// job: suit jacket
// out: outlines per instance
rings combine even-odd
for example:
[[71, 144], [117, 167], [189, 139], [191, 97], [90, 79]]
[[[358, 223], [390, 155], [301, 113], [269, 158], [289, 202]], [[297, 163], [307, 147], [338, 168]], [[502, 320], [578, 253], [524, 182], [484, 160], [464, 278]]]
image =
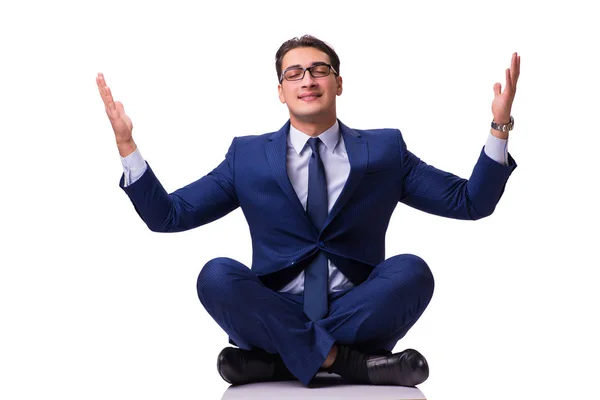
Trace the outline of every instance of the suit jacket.
[[290, 124], [289, 120], [278, 132], [234, 138], [223, 162], [204, 177], [170, 194], [166, 192], [149, 166], [140, 179], [125, 188], [123, 176], [120, 184], [132, 202], [138, 214], [153, 232], [176, 232], [194, 228], [215, 220], [240, 207], [249, 225], [253, 245], [252, 269], [266, 286], [277, 290], [293, 279], [321, 250], [353, 284], [358, 284], [366, 279], [374, 267], [383, 261], [385, 256], [385, 235], [392, 213], [399, 202], [433, 214], [451, 218], [476, 220], [491, 214], [502, 195], [507, 181], [517, 164], [509, 154], [507, 167], [489, 158], [482, 149], [469, 181], [428, 165], [407, 150], [400, 131], [395, 129], [353, 130], [339, 122], [351, 168], [346, 184], [328, 216], [323, 228], [319, 231], [312, 225], [289, 180], [286, 168], [287, 136]]

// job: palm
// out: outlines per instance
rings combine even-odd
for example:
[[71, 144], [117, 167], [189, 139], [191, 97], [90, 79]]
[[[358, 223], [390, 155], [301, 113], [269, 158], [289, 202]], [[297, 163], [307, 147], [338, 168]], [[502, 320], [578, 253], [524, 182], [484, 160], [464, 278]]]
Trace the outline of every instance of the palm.
[[497, 123], [508, 123], [511, 115], [511, 110], [515, 95], [518, 80], [520, 72], [520, 56], [513, 52], [510, 68], [506, 70], [506, 85], [503, 91], [500, 83], [494, 83], [494, 92], [495, 96], [492, 105], [492, 111], [494, 119]]
[[131, 140], [133, 125], [131, 119], [126, 114], [122, 103], [114, 101], [110, 89], [106, 84], [103, 76], [100, 72], [96, 79], [99, 91], [104, 103], [106, 112], [114, 132], [117, 142], [121, 142]]

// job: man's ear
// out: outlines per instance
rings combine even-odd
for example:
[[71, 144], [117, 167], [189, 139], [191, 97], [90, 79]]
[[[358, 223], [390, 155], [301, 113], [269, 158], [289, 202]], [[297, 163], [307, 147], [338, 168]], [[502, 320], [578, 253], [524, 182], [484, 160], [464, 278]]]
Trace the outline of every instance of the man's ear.
[[282, 85], [280, 83], [278, 86], [278, 92], [279, 98], [281, 102], [281, 103], [285, 104], [286, 103], [285, 98], [283, 91]]
[[336, 77], [337, 84], [336, 95], [341, 95], [343, 91], [343, 81], [341, 76], [337, 76], [339, 77]]

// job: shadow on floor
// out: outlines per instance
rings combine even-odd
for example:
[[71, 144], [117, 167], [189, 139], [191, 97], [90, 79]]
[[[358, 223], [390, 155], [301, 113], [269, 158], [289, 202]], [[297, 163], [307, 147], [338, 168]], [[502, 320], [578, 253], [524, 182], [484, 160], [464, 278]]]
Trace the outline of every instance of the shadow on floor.
[[273, 382], [257, 383], [239, 386], [230, 386], [223, 395], [222, 400], [268, 399], [272, 398], [283, 399], [309, 399], [313, 400], [342, 399], [397, 400], [425, 400], [426, 398], [418, 388], [413, 387], [357, 385], [350, 384], [335, 374], [319, 373], [313, 380], [308, 388], [303, 385], [298, 381]]

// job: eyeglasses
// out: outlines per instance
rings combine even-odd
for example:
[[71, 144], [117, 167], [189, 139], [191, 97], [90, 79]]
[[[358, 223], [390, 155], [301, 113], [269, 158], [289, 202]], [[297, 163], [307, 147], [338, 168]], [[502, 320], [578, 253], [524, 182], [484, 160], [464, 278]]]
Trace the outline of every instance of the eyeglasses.
[[307, 70], [313, 78], [321, 78], [329, 75], [332, 70], [335, 75], [337, 75], [337, 71], [330, 65], [325, 63], [319, 63], [306, 68], [298, 67], [292, 67], [285, 70], [282, 74], [280, 78], [280, 83], [284, 80], [291, 81], [299, 81], [303, 79]]

